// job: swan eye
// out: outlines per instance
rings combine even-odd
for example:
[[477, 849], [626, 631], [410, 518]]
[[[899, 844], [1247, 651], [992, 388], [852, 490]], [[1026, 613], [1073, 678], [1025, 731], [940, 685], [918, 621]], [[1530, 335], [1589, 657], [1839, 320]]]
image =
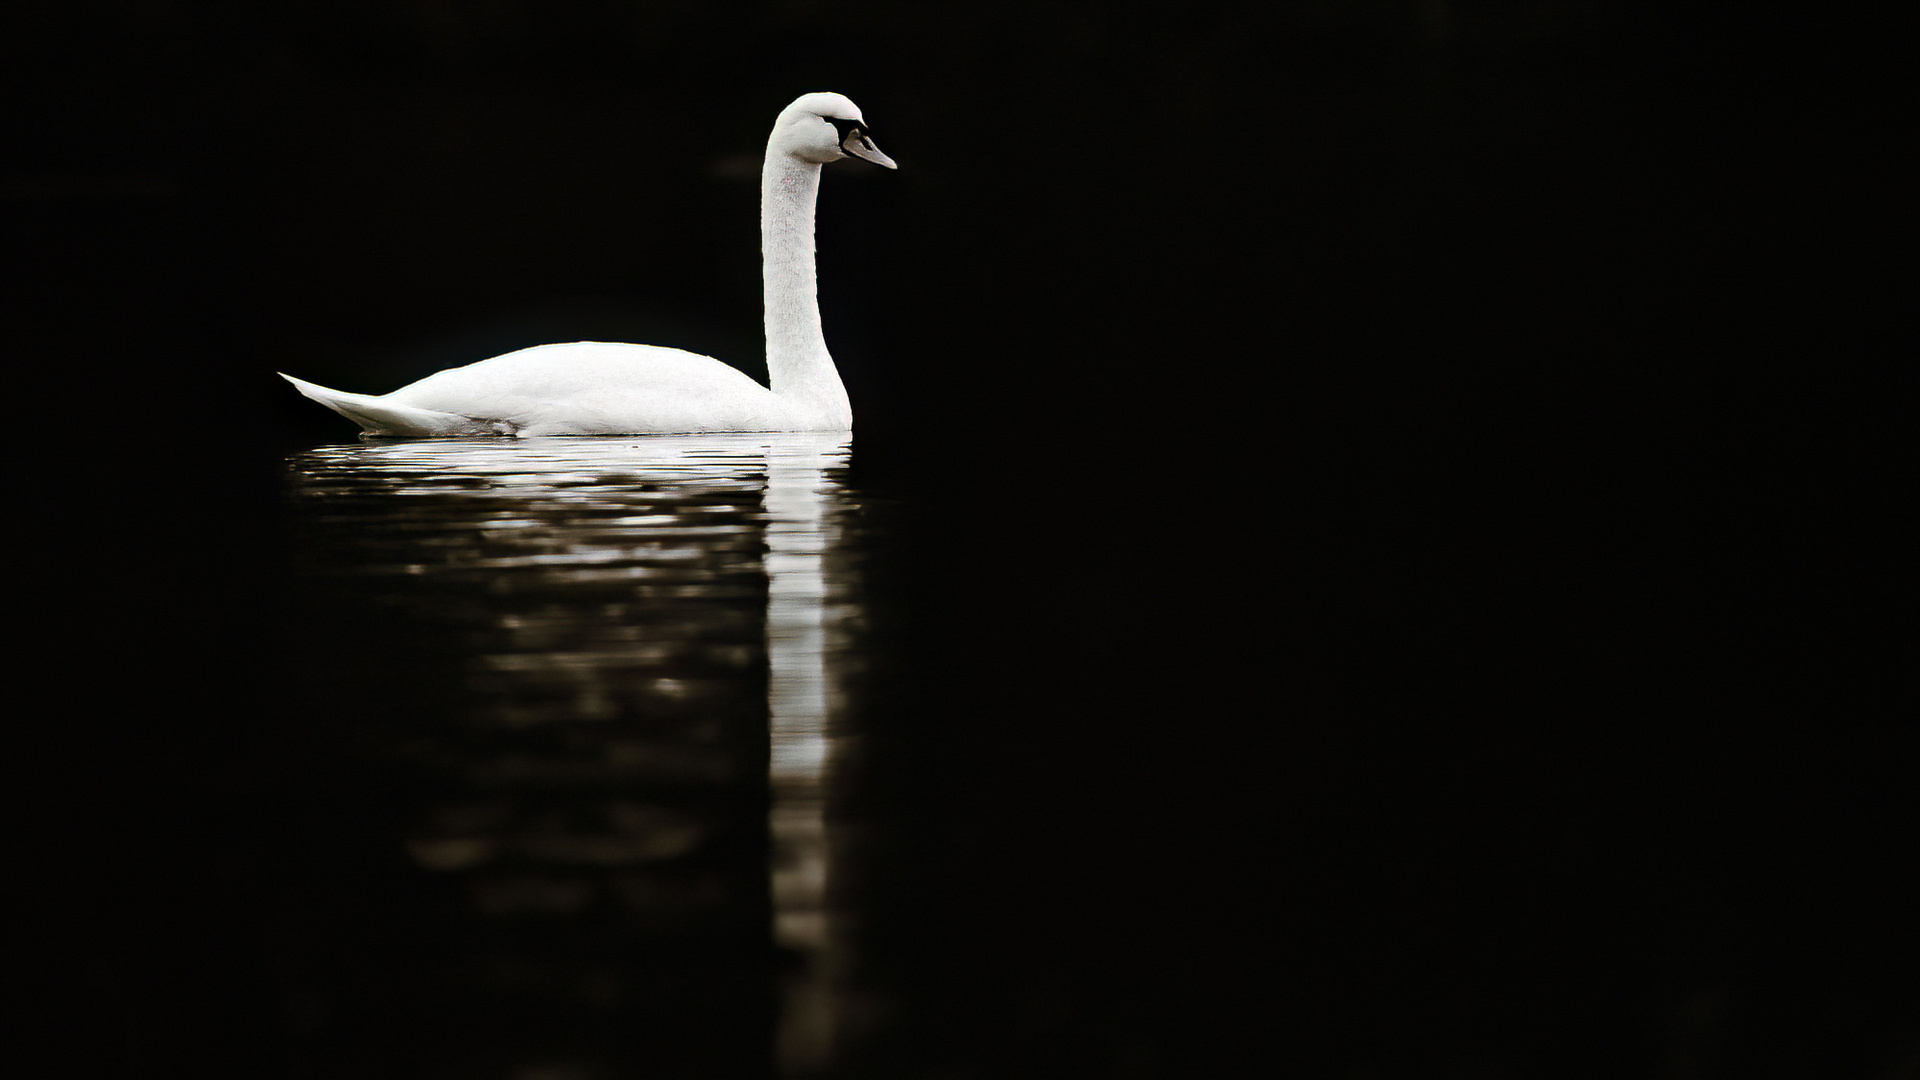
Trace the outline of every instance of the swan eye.
[[864, 136], [864, 130], [861, 122], [854, 120], [827, 116], [822, 118], [832, 125], [837, 131], [837, 142], [843, 145], [852, 138]]

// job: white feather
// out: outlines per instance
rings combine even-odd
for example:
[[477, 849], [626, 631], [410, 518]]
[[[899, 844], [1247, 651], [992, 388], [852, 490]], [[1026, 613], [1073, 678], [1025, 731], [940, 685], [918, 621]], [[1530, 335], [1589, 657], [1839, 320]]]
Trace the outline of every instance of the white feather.
[[840, 431], [852, 428], [847, 394], [822, 335], [815, 285], [814, 213], [821, 166], [851, 155], [894, 167], [863, 134], [846, 138], [826, 118], [864, 123], [858, 108], [840, 94], [816, 93], [802, 96], [782, 111], [770, 136], [762, 176], [762, 251], [769, 388], [711, 357], [657, 346], [586, 342], [538, 346], [445, 370], [378, 397], [335, 391], [284, 375], [302, 394], [343, 415], [371, 434], [413, 436], [510, 434], [519, 436], [750, 431]]

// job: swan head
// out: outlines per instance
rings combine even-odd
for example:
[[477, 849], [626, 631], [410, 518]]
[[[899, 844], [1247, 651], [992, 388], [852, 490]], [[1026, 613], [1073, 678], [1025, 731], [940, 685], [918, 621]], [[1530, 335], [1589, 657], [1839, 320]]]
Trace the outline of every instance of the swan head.
[[812, 163], [824, 164], [851, 156], [860, 158], [888, 168], [897, 168], [896, 163], [876, 146], [868, 133], [860, 110], [851, 100], [837, 93], [822, 92], [803, 95], [784, 109], [776, 122], [770, 147]]

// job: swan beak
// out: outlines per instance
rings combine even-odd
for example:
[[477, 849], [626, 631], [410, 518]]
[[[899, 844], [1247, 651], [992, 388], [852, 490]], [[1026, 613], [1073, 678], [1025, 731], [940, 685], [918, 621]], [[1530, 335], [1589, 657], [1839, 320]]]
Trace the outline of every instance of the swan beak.
[[842, 141], [842, 149], [847, 153], [890, 169], [897, 169], [897, 164], [877, 147], [864, 131], [856, 128]]

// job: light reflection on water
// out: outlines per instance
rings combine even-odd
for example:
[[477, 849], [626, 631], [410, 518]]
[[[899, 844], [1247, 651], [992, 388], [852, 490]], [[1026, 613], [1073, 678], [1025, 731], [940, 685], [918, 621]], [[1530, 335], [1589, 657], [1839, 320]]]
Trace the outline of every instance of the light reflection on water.
[[[460, 883], [470, 921], [465, 992], [511, 1025], [550, 1027], [571, 1012], [604, 1016], [619, 1037], [576, 1039], [498, 1074], [523, 1076], [542, 1069], [620, 1075], [656, 1059], [629, 1045], [640, 1013], [668, 1040], [661, 999], [712, 1027], [716, 1010], [773, 1030], [757, 1037], [787, 1076], [818, 1075], [832, 1062], [845, 955], [825, 893], [831, 876], [825, 808], [834, 755], [843, 627], [857, 604], [842, 529], [852, 496], [836, 477], [850, 455], [845, 435], [757, 435], [537, 440], [416, 440], [324, 447], [296, 456], [290, 464], [300, 570], [346, 621], [378, 625], [340, 648], [365, 668], [347, 693], [378, 733], [374, 765], [400, 764], [425, 795], [394, 841], [423, 872]], [[768, 925], [773, 944], [793, 956], [773, 1019], [754, 1002], [769, 991]]]

